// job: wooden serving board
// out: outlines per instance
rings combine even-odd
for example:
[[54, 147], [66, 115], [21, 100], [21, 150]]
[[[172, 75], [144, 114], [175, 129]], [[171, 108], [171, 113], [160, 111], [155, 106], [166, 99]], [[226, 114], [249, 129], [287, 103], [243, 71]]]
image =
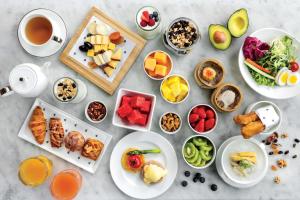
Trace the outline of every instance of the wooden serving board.
[[[141, 37], [121, 24], [104, 13], [97, 8], [93, 6], [76, 32], [71, 39], [67, 46], [64, 50], [60, 56], [60, 60], [69, 67], [105, 91], [111, 95], [113, 95], [115, 91], [127, 73], [146, 44], [146, 40]], [[86, 59], [83, 61], [79, 61], [78, 58], [75, 58], [77, 52], [70, 52], [78, 48], [78, 42], [83, 43], [82, 39], [83, 35], [83, 31], [85, 31], [88, 24], [94, 18], [107, 25], [114, 30], [119, 31], [124, 38], [128, 41], [129, 50], [125, 58], [121, 63], [118, 70], [112, 79], [104, 76], [94, 69], [89, 68], [86, 63], [87, 63]]]

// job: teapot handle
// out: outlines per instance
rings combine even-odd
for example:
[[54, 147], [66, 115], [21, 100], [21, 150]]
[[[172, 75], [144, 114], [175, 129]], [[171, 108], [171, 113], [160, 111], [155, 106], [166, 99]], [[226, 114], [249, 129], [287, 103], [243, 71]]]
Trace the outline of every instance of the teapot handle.
[[3, 97], [4, 97], [14, 94], [14, 92], [10, 86], [6, 86], [6, 87], [0, 89], [0, 96]]

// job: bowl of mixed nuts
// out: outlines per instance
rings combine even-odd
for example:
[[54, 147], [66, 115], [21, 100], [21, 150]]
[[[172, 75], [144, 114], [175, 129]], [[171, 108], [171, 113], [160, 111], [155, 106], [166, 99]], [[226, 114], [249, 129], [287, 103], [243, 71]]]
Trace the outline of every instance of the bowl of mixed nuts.
[[99, 123], [104, 120], [107, 114], [107, 110], [105, 105], [102, 102], [95, 100], [88, 103], [85, 109], [85, 115], [88, 120], [93, 123]]
[[180, 115], [174, 112], [165, 112], [161, 117], [159, 121], [159, 124], [162, 131], [167, 134], [174, 134], [178, 132], [180, 130], [182, 121]]

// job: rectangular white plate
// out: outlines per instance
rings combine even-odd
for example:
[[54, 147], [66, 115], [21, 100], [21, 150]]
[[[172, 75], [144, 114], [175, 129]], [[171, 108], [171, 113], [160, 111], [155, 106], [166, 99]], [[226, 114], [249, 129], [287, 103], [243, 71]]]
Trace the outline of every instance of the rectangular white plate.
[[[93, 174], [97, 169], [102, 158], [112, 138], [112, 136], [108, 134], [103, 131], [98, 129], [67, 113], [49, 104], [38, 98], [37, 98], [27, 116], [19, 132], [18, 136], [23, 139], [51, 153], [79, 167]], [[69, 131], [79, 131], [86, 138], [92, 138], [100, 140], [104, 145], [104, 147], [100, 155], [96, 161], [90, 159], [80, 155], [82, 153], [78, 151], [72, 152], [67, 149], [63, 146], [59, 148], [55, 148], [51, 147], [48, 128], [49, 126], [49, 121], [51, 117], [56, 117], [61, 118], [65, 132], [65, 137]], [[39, 106], [43, 109], [47, 122], [47, 128], [46, 137], [44, 143], [41, 145], [36, 142], [28, 125], [30, 119], [33, 111], [37, 107], [35, 106]]]
[[[71, 50], [69, 54], [69, 56], [76, 60], [78, 62], [85, 66], [85, 67], [90, 68], [87, 63], [94, 60], [90, 57], [86, 56], [86, 53], [79, 50], [79, 46], [83, 45], [83, 44], [88, 33], [87, 27], [92, 23], [95, 22], [98, 24], [105, 24], [109, 30], [109, 34], [113, 32], [114, 32], [118, 31], [111, 28], [111, 27], [103, 22], [98, 18], [94, 16], [92, 16], [86, 27], [82, 32], [78, 39]], [[113, 82], [114, 79], [116, 75], [124, 64], [131, 52], [134, 48], [136, 44], [128, 38], [124, 37], [125, 42], [124, 43], [120, 45], [116, 45], [116, 49], [121, 48], [123, 51], [122, 58], [116, 69], [111, 77], [106, 77], [108, 76], [104, 74], [103, 70], [99, 69], [98, 67], [94, 69], [95, 73], [108, 81]]]

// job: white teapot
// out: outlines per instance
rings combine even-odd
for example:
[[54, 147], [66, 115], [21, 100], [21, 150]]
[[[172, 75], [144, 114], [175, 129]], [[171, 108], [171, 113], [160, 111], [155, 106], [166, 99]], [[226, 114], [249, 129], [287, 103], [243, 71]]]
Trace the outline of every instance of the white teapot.
[[41, 67], [31, 63], [25, 63], [15, 66], [11, 72], [10, 71], [9, 80], [9, 86], [3, 87], [5, 88], [0, 89], [0, 96], [8, 96], [12, 94], [16, 93], [22, 96], [23, 97], [36, 97], [40, 95], [46, 88], [48, 84], [48, 79], [46, 75], [44, 74], [43, 69], [47, 68], [52, 64], [49, 62], [47, 62]]

